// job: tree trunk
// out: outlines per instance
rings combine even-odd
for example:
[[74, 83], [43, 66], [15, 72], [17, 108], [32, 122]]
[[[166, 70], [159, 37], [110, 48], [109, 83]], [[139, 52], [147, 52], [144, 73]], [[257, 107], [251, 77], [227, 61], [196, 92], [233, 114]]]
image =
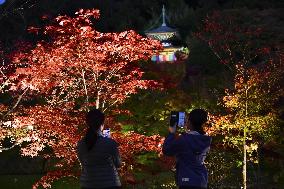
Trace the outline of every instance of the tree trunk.
[[246, 127], [245, 125], [244, 131], [244, 135], [243, 150], [243, 189], [246, 189], [247, 188], [246, 184], [247, 180], [247, 160], [246, 162], [247, 157], [245, 156], [247, 156], [246, 151]]
[[96, 105], [96, 109], [99, 109], [100, 105], [100, 91], [98, 91], [97, 94]]
[[[247, 125], [246, 125], [247, 123], [246, 122], [244, 126], [244, 130], [243, 147], [243, 189], [247, 189], [247, 150], [246, 150], [247, 148], [246, 143], [247, 129]], [[245, 92], [246, 92], [245, 96], [246, 94], [245, 109], [245, 117], [247, 121], [248, 111], [248, 90], [247, 86]]]
[[82, 70], [82, 76], [84, 88], [85, 93], [86, 97], [86, 102], [89, 103], [89, 99], [87, 89], [85, 77], [85, 72], [86, 71]]

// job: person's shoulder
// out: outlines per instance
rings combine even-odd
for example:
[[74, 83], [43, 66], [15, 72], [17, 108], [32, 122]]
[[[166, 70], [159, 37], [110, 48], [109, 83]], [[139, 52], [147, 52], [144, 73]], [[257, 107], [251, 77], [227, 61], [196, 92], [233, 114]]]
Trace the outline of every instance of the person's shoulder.
[[185, 142], [187, 142], [187, 141], [192, 139], [193, 138], [200, 137], [204, 135], [198, 134], [194, 134], [186, 132], [182, 132], [179, 137], [180, 139], [181, 140]]
[[175, 137], [177, 141], [178, 140], [180, 142], [184, 142], [188, 136], [189, 135], [185, 132], [183, 132], [181, 133]]
[[77, 142], [77, 146], [82, 146], [80, 145], [84, 144], [84, 138], [82, 138]]
[[104, 143], [114, 146], [118, 146], [118, 144], [114, 139], [105, 137], [102, 137], [102, 139], [104, 142]]
[[182, 132], [179, 136], [180, 139], [183, 139], [189, 137], [189, 134], [185, 132]]
[[108, 138], [110, 143], [111, 143], [111, 145], [115, 146], [113, 147], [118, 147], [119, 145], [114, 139], [110, 138]]

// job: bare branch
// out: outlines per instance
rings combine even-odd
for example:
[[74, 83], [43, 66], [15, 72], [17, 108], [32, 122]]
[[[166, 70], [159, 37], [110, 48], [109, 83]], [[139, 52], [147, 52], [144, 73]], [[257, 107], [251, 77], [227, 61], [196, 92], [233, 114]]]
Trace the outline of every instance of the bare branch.
[[82, 68], [82, 76], [84, 87], [85, 92], [86, 96], [86, 101], [88, 104], [89, 100], [87, 89], [85, 77], [85, 72]]
[[27, 92], [29, 88], [27, 87], [24, 91], [18, 98], [15, 104], [14, 105], [4, 116], [5, 117], [11, 113], [18, 105], [26, 92]]

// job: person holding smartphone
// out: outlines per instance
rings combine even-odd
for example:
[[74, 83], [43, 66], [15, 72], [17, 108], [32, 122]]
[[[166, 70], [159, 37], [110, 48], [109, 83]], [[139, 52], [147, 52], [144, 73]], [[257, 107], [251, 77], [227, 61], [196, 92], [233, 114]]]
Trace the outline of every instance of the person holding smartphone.
[[117, 168], [121, 166], [121, 161], [118, 149], [118, 144], [110, 136], [109, 130], [107, 130], [107, 134], [104, 138], [103, 133], [102, 133], [104, 126], [105, 115], [101, 111], [97, 109], [93, 109], [87, 113], [86, 121], [88, 128], [86, 135], [78, 142], [77, 148], [77, 152], [78, 158], [81, 164], [82, 169], [80, 179], [80, 184], [83, 189], [116, 189], [121, 188], [121, 184], [119, 176], [117, 170]]
[[164, 142], [162, 151], [165, 155], [170, 156], [176, 156], [176, 181], [179, 189], [206, 189], [208, 182], [208, 172], [204, 164], [204, 161], [209, 150], [212, 138], [209, 136], [207, 136], [203, 129], [204, 124], [206, 123], [208, 118], [208, 114], [205, 110], [201, 109], [194, 109], [189, 113], [188, 118], [188, 123], [185, 125], [187, 132], [180, 135], [181, 136], [176, 137], [175, 133], [177, 128], [177, 123], [169, 127], [169, 134], [166, 138]]

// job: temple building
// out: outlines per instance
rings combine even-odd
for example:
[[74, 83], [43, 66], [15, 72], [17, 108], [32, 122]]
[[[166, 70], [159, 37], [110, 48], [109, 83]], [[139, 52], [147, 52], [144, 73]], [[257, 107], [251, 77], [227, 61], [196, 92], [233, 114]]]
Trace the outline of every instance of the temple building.
[[165, 8], [163, 5], [162, 14], [162, 24], [160, 27], [145, 31], [145, 33], [147, 37], [161, 41], [162, 45], [164, 49], [152, 57], [151, 60], [154, 62], [159, 62], [157, 63], [166, 62], [174, 62], [178, 61], [177, 52], [183, 53], [185, 52], [187, 48], [179, 46], [172, 44], [172, 42], [178, 40], [179, 36], [178, 30], [175, 29], [168, 26], [167, 27], [166, 20], [166, 13]]

